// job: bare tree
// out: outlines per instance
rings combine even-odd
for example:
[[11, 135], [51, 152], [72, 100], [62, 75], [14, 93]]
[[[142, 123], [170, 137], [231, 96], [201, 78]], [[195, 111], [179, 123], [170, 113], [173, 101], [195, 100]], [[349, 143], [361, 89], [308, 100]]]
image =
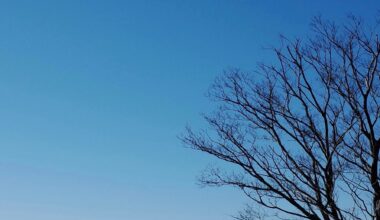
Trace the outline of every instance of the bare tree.
[[233, 165], [233, 169], [214, 169], [207, 173], [200, 181], [206, 185], [219, 186], [229, 185], [238, 187], [259, 206], [277, 213], [277, 218], [290, 219], [334, 220], [353, 219], [380, 219], [379, 153], [380, 149], [380, 75], [379, 66], [380, 44], [377, 27], [369, 28], [358, 19], [351, 16], [346, 24], [338, 25], [315, 17], [312, 23], [312, 38], [291, 40], [282, 37], [282, 46], [273, 49], [276, 59], [271, 65], [261, 63], [256, 73], [245, 73], [238, 70], [231, 71], [218, 78], [210, 91], [210, 95], [218, 104], [218, 109], [209, 116], [204, 116], [211, 128], [198, 132], [188, 129], [182, 140], [194, 149], [210, 154]]

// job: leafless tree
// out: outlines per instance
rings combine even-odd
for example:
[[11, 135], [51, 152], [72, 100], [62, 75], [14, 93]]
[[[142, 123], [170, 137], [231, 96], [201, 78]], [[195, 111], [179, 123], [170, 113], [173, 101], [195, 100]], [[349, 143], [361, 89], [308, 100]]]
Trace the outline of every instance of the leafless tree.
[[273, 49], [276, 59], [272, 64], [260, 64], [256, 73], [247, 73], [237, 70], [232, 70], [217, 79], [210, 91], [210, 97], [219, 104], [216, 111], [205, 117], [210, 127], [201, 131], [194, 131], [188, 128], [182, 139], [185, 144], [195, 149], [212, 155], [232, 165], [231, 169], [212, 169], [201, 180], [203, 184], [214, 186], [236, 186], [258, 205], [266, 210], [278, 213], [276, 218], [289, 219], [333, 220], [354, 219], [380, 219], [379, 153], [380, 149], [380, 76], [379, 65], [380, 46], [377, 25], [371, 27], [364, 25], [358, 18], [350, 17], [347, 23], [340, 25], [316, 17], [312, 23], [312, 37], [302, 40], [281, 38], [282, 46]]

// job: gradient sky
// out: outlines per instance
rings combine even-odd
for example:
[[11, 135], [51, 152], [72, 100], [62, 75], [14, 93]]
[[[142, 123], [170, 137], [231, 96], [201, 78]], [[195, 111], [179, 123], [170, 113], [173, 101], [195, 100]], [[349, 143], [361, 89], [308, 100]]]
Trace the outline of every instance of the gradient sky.
[[248, 202], [239, 191], [228, 189], [201, 188], [196, 183], [196, 176], [210, 163], [215, 163], [210, 157], [183, 147], [177, 136], [183, 132], [186, 123], [199, 128], [204, 126], [199, 113], [211, 111], [213, 106], [204, 95], [208, 87], [216, 76], [231, 67], [239, 67], [247, 71], [254, 70], [257, 61], [271, 60], [263, 46], [276, 45], [280, 33], [290, 36], [303, 36], [308, 33], [310, 18], [319, 14], [334, 20], [343, 20], [349, 11], [368, 21], [373, 21], [380, 4], [374, 1], [320, 1], [187, 0], [156, 0], [92, 1], [72, 0], [56, 1], [50, 0], [0, 1], [0, 219], [17, 220], [227, 220]]

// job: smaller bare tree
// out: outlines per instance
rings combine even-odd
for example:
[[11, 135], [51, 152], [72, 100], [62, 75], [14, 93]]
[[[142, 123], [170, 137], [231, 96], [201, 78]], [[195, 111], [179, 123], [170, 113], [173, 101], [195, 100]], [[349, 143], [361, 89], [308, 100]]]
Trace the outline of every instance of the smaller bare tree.
[[271, 216], [266, 213], [259, 208], [250, 206], [247, 205], [247, 206], [244, 210], [239, 212], [237, 216], [233, 216], [234, 219], [239, 220], [266, 220], [274, 217], [277, 215], [271, 215]]

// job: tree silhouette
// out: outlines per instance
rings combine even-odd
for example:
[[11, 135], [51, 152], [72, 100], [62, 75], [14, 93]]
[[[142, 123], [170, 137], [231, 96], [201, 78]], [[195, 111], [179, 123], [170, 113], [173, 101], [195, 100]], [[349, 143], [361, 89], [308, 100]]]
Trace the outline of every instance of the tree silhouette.
[[233, 165], [233, 170], [212, 169], [199, 180], [204, 184], [214, 186], [231, 185], [240, 189], [260, 207], [277, 214], [275, 218], [324, 220], [361, 219], [380, 219], [379, 151], [380, 147], [380, 77], [379, 66], [380, 44], [377, 27], [370, 28], [354, 17], [350, 17], [345, 25], [338, 25], [317, 17], [312, 22], [312, 38], [291, 40], [281, 37], [282, 47], [272, 49], [276, 58], [272, 64], [260, 64], [256, 73], [247, 73], [237, 70], [230, 71], [217, 79], [210, 90], [210, 96], [218, 105], [217, 110], [204, 118], [211, 127], [201, 131], [194, 131], [189, 128], [181, 138], [185, 144], [197, 150], [205, 152]]

